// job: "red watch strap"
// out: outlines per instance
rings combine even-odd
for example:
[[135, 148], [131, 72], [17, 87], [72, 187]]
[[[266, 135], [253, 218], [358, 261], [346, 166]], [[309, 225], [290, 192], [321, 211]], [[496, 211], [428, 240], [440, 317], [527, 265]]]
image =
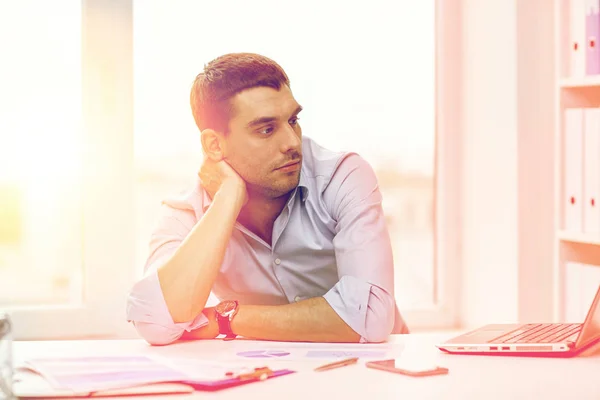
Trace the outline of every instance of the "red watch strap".
[[225, 334], [227, 337], [231, 336], [235, 337], [236, 335], [232, 332], [231, 327], [231, 323], [228, 317], [217, 314], [217, 321], [219, 329], [219, 333], [221, 334]]
[[231, 326], [231, 321], [236, 314], [238, 309], [239, 305], [238, 301], [234, 300], [225, 300], [220, 303], [215, 307], [217, 324], [218, 322], [219, 333], [226, 335], [226, 339], [234, 339], [237, 335], [233, 333]]

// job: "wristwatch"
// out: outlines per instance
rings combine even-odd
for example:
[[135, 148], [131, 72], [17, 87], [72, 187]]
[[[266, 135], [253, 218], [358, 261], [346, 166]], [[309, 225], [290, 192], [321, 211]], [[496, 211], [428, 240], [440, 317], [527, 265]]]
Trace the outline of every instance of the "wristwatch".
[[217, 323], [218, 323], [219, 331], [220, 334], [225, 334], [226, 336], [223, 340], [231, 340], [235, 339], [237, 335], [232, 332], [231, 326], [231, 322], [233, 318], [236, 314], [238, 310], [239, 305], [238, 301], [234, 300], [226, 300], [221, 302], [215, 307]]

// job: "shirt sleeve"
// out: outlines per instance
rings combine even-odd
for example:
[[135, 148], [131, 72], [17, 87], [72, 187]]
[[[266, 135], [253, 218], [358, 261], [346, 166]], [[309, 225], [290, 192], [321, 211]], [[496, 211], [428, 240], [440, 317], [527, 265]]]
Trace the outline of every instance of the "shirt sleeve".
[[158, 267], [175, 252], [181, 243], [185, 239], [196, 223], [196, 218], [193, 211], [174, 208], [168, 205], [163, 205], [162, 215], [159, 219], [158, 224], [151, 237], [150, 244], [150, 252], [144, 269], [145, 273], [142, 279], [135, 283], [129, 293], [127, 301], [127, 320], [133, 323], [139, 334], [151, 344], [159, 345], [168, 344], [179, 339], [185, 331], [191, 331], [207, 324], [207, 319], [201, 312], [197, 317], [190, 321], [179, 323], [174, 323], [164, 299], [157, 272]]
[[374, 171], [362, 157], [353, 154], [346, 157], [338, 167], [324, 193], [324, 200], [337, 224], [333, 241], [334, 245], [339, 279], [338, 283], [323, 296], [329, 304], [347, 324], [361, 336], [361, 342], [380, 342], [386, 340], [394, 327], [395, 313], [393, 257], [389, 235], [382, 207], [382, 198]]

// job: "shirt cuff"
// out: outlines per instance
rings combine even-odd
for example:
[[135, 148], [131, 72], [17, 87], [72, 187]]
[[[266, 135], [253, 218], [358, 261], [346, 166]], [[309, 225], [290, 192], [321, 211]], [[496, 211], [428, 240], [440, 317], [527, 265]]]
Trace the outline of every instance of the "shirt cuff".
[[184, 331], [191, 331], [206, 325], [209, 321], [203, 313], [199, 313], [193, 320], [187, 322], [175, 323], [172, 318], [165, 302], [156, 269], [135, 284], [129, 294], [127, 302], [127, 320], [134, 323], [139, 332], [144, 338], [148, 340], [148, 335], [144, 335], [143, 331], [152, 331], [152, 342], [171, 342], [177, 340], [183, 335]]
[[368, 342], [367, 338], [366, 318], [371, 285], [353, 276], [343, 276], [334, 287], [329, 290], [323, 297], [337, 314], [342, 318], [342, 320], [361, 336], [360, 342], [364, 343]]

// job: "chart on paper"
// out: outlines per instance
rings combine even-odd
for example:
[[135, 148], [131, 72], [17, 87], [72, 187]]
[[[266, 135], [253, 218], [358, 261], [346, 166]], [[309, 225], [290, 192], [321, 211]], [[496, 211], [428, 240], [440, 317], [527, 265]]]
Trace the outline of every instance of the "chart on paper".
[[344, 358], [348, 357], [371, 358], [383, 358], [387, 355], [387, 351], [376, 351], [368, 350], [364, 351], [358, 350], [346, 350], [348, 351], [333, 350], [329, 351], [325, 350], [321, 350], [317, 351], [309, 351], [306, 353], [306, 357], [313, 358]]
[[290, 354], [289, 352], [277, 350], [254, 350], [252, 351], [248, 351], [238, 352], [237, 355], [242, 357], [255, 358], [279, 358], [289, 356]]
[[381, 359], [389, 356], [389, 351], [381, 350], [357, 350], [351, 349], [337, 350], [315, 350], [309, 349], [305, 350], [297, 349], [282, 350], [272, 349], [261, 349], [259, 350], [253, 350], [237, 352], [236, 356], [243, 358], [270, 359], [274, 360], [278, 359], [286, 361], [308, 359], [338, 359], [352, 357], [356, 357], [368, 359]]

